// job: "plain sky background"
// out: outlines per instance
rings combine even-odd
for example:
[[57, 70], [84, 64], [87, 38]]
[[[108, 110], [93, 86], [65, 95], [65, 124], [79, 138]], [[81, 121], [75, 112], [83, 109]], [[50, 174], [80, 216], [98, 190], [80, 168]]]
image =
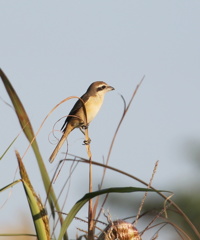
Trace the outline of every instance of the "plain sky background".
[[[91, 124], [89, 130], [89, 135], [92, 140], [91, 147], [94, 161], [102, 162], [107, 155], [112, 138], [123, 111], [123, 103], [119, 94], [123, 95], [128, 103], [136, 86], [145, 74], [144, 80], [119, 131], [110, 160], [109, 165], [130, 173], [148, 182], [151, 176], [155, 162], [159, 159], [159, 165], [155, 176], [153, 185], [157, 188], [171, 190], [177, 194], [185, 190], [198, 188], [199, 174], [199, 157], [198, 153], [200, 145], [200, 3], [196, 0], [190, 1], [179, 1], [175, 0], [161, 1], [156, 0], [148, 1], [110, 1], [19, 1], [0, 1], [0, 66], [10, 80], [17, 92], [30, 118], [36, 132], [44, 118], [57, 103], [69, 96], [81, 96], [93, 81], [104, 81], [115, 87], [115, 91], [107, 93], [104, 104], [99, 114]], [[18, 226], [22, 225], [21, 212], [30, 214], [22, 188], [19, 184], [10, 191], [1, 194], [0, 227], [7, 225]], [[48, 119], [38, 136], [38, 141], [40, 149], [50, 175], [52, 176], [58, 162], [64, 156], [59, 154], [54, 164], [49, 164], [48, 159], [55, 146], [50, 143], [48, 138], [54, 123], [62, 117], [67, 115], [75, 102], [71, 100], [57, 109]], [[0, 154], [4, 152], [7, 147], [20, 131], [20, 126], [13, 110], [0, 100], [1, 117], [0, 122], [0, 133], [1, 137]], [[5, 157], [1, 160], [0, 175], [0, 188], [12, 182], [14, 178], [17, 162], [13, 151], [16, 149], [23, 155], [29, 143], [22, 134], [14, 144]], [[79, 165], [72, 179], [73, 187], [70, 188], [70, 192], [65, 212], [69, 211], [73, 204], [88, 190], [87, 181], [88, 174], [86, 165]], [[23, 159], [38, 194], [45, 200], [44, 193], [36, 162], [31, 149]], [[82, 146], [83, 137], [77, 129], [69, 136], [69, 152], [83, 157], [87, 157], [84, 146]], [[105, 187], [120, 186], [138, 186], [138, 183], [120, 175], [108, 171]], [[58, 191], [68, 175], [70, 163], [66, 163], [53, 187]], [[120, 211], [112, 210], [112, 206], [107, 206], [113, 218], [127, 217], [127, 212], [121, 215]], [[101, 178], [102, 169], [94, 168], [95, 190]], [[0, 97], [5, 101], [10, 102], [2, 83], [0, 83]], [[78, 216], [87, 217], [87, 208]], [[64, 119], [56, 125], [56, 129], [60, 129]], [[170, 239], [162, 234], [160, 239]], [[50, 134], [50, 141], [57, 142]], [[6, 204], [1, 206], [7, 198]], [[18, 172], [15, 178], [19, 178]]]

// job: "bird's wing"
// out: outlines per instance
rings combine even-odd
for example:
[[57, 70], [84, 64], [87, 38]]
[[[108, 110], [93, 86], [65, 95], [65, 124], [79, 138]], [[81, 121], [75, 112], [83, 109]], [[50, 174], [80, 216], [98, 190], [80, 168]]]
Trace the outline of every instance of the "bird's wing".
[[[66, 119], [61, 129], [64, 133], [65, 129], [65, 128], [67, 124], [72, 117], [71, 115], [76, 115], [76, 114], [78, 111], [83, 105], [82, 101], [79, 99], [78, 99], [70, 112], [68, 117]], [[87, 94], [83, 94], [85, 95], [81, 96], [81, 100], [82, 99], [84, 103], [86, 103], [89, 97]]]

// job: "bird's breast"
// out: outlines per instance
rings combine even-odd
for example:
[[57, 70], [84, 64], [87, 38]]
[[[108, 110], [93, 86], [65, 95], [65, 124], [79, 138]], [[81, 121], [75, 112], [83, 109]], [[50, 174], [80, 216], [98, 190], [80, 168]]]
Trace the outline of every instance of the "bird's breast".
[[96, 97], [90, 97], [85, 104], [86, 109], [87, 113], [87, 122], [90, 123], [92, 121], [99, 111], [102, 105], [103, 101], [103, 97], [99, 97], [95, 96]]

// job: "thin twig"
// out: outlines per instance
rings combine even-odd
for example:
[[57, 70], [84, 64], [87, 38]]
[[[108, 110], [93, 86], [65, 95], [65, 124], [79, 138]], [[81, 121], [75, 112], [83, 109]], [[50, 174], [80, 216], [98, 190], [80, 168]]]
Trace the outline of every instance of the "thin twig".
[[[117, 136], [117, 134], [124, 119], [135, 96], [145, 77], [144, 75], [143, 77], [139, 83], [136, 87], [130, 100], [127, 107], [126, 108], [126, 103], [123, 96], [121, 95], [122, 98], [124, 102], [124, 111], [122, 115], [121, 119], [118, 125], [112, 140], [109, 150], [108, 155], [106, 161], [106, 165], [108, 164], [114, 143]], [[106, 168], [105, 168], [101, 183], [100, 187], [101, 186], [102, 187], [105, 176]]]
[[[137, 223], [142, 209], [146, 198], [148, 193], [149, 192], [145, 192], [145, 193], [142, 200], [137, 214], [136, 219], [134, 222], [134, 226], [136, 226]], [[158, 161], [156, 161], [152, 175], [152, 176], [148, 185], [147, 188], [150, 188], [152, 184], [153, 179], [155, 175], [158, 165]]]
[[[105, 165], [107, 166], [109, 161], [110, 157], [114, 144], [116, 138], [121, 125], [125, 117], [127, 112], [128, 112], [130, 106], [137, 92], [143, 81], [145, 76], [143, 76], [143, 77], [139, 83], [136, 87], [130, 100], [128, 104], [128, 106], [126, 106], [126, 102], [123, 96], [121, 94], [122, 101], [123, 99], [124, 106], [124, 110], [122, 116], [116, 129], [115, 133], [111, 142], [111, 143]], [[104, 181], [106, 170], [107, 169], [105, 166], [103, 173], [102, 179], [100, 184], [100, 188], [101, 190]], [[104, 205], [102, 204], [101, 208], [97, 216], [97, 220], [99, 218], [101, 213], [101, 209], [102, 209]], [[109, 197], [108, 196], [108, 194], [106, 194], [105, 198]], [[105, 205], [105, 203], [107, 201], [103, 201]], [[97, 200], [98, 202], [98, 197]]]

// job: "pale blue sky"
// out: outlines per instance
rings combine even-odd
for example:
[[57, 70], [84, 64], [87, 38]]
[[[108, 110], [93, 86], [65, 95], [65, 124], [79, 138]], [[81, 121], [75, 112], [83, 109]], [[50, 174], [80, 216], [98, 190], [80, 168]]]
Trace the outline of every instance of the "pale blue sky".
[[[198, 147], [200, 143], [200, 112], [199, 108], [200, 94], [200, 1], [117, 1], [20, 1], [16, 2], [12, 1], [1, 1], [0, 6], [1, 10], [0, 21], [1, 36], [0, 41], [0, 65], [12, 83], [20, 97], [30, 117], [33, 126], [36, 131], [47, 114], [58, 102], [67, 97], [74, 95], [81, 96], [93, 81], [104, 81], [113, 86], [116, 90], [107, 94], [104, 104], [98, 116], [91, 124], [89, 131], [92, 142], [91, 146], [94, 160], [102, 162], [102, 157], [107, 155], [109, 145], [122, 113], [123, 107], [122, 101], [118, 93], [122, 94], [128, 102], [136, 86], [145, 74], [145, 78], [122, 125], [115, 143], [109, 164], [128, 172], [148, 182], [151, 176], [154, 163], [159, 159], [159, 164], [154, 181], [154, 187], [178, 192], [185, 189], [185, 186], [193, 186], [199, 177], [199, 167], [186, 147], [188, 142]], [[68, 114], [73, 104], [73, 100], [64, 104], [53, 113], [45, 124], [38, 137], [41, 152], [45, 160], [48, 171], [52, 175], [58, 160], [62, 158], [61, 153], [53, 165], [49, 164], [48, 159], [54, 147], [48, 140], [48, 136], [56, 120]], [[1, 126], [0, 131], [3, 141], [0, 147], [1, 154], [20, 131], [20, 127], [13, 111], [0, 101], [1, 115]], [[7, 155], [1, 162], [0, 177], [1, 187], [12, 182], [17, 164], [14, 154], [16, 148], [22, 155], [27, 147], [27, 141], [22, 135]], [[8, 202], [0, 211], [0, 226], [4, 222], [12, 220], [17, 224], [13, 216], [19, 214], [17, 207], [23, 207], [23, 190], [20, 196], [16, 190], [22, 188], [18, 186], [12, 190], [12, 194]], [[67, 209], [87, 191], [87, 186], [79, 188], [80, 183], [87, 183], [87, 167], [79, 166], [74, 178], [76, 194], [71, 188], [71, 195]], [[37, 192], [44, 198], [43, 189], [33, 154], [30, 150], [24, 160]], [[75, 154], [86, 157], [85, 149], [81, 144], [83, 139], [81, 133], [76, 129], [69, 138], [69, 152]], [[109, 173], [107, 187], [136, 185], [138, 184], [118, 175]], [[67, 163], [54, 187], [59, 189], [66, 176], [69, 167]], [[1, 83], [0, 97], [9, 102], [8, 97]], [[97, 184], [101, 176], [99, 168], [94, 168]], [[119, 213], [113, 212], [110, 206], [111, 215], [120, 218]], [[8, 193], [4, 193], [1, 202], [6, 199]], [[88, 215], [86, 210], [81, 216]], [[15, 207], [12, 199], [16, 199]]]

